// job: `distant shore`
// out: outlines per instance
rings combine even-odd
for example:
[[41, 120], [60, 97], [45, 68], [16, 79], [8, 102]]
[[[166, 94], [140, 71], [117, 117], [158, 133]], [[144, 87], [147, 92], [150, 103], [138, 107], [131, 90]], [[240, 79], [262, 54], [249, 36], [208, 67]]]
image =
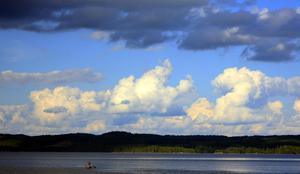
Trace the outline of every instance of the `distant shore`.
[[0, 151], [11, 151], [16, 152], [20, 151], [35, 152], [140, 152], [163, 153], [226, 153], [249, 154], [300, 154], [300, 135], [248, 136], [233, 137], [210, 135], [166, 135], [144, 134], [134, 134], [126, 132], [111, 132], [100, 135], [85, 134], [79, 133], [74, 134], [52, 135], [34, 136], [20, 135], [0, 134]]

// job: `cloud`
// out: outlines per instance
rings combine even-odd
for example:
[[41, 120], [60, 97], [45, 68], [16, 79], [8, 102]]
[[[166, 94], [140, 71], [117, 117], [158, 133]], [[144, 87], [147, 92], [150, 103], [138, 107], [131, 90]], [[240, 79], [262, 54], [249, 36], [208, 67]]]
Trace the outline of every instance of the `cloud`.
[[294, 95], [300, 97], [300, 90], [299, 92], [300, 86], [300, 77], [298, 76], [299, 77], [295, 77], [288, 79], [287, 85], [288, 83], [288, 90], [291, 95]]
[[70, 117], [82, 112], [97, 111], [101, 111], [102, 107], [101, 103], [97, 103], [97, 97], [102, 95], [92, 91], [86, 91], [84, 92], [77, 88], [63, 87], [57, 87], [52, 90], [48, 89], [44, 89], [39, 91], [32, 91], [30, 95], [30, 99], [31, 99], [34, 105], [34, 115], [43, 122], [55, 122], [64, 119], [64, 117], [68, 116]]
[[211, 117], [213, 117], [213, 107], [209, 101], [205, 98], [200, 98], [195, 102], [186, 110], [187, 114], [188, 115], [194, 120], [198, 118], [199, 117], [207, 119]]
[[256, 37], [246, 34], [239, 34], [239, 32], [240, 28], [238, 27], [223, 28], [211, 27], [206, 28], [201, 28], [194, 31], [190, 32], [187, 36], [181, 43], [180, 47], [186, 49], [195, 50], [206, 50], [210, 49], [223, 48], [231, 46], [246, 45], [251, 43], [255, 41]]
[[269, 109], [275, 114], [281, 114], [282, 112], [283, 105], [281, 101], [275, 101], [273, 102], [269, 102], [268, 105]]
[[55, 122], [87, 112], [98, 112], [113, 114], [147, 113], [155, 113], [159, 114], [183, 111], [183, 107], [192, 103], [193, 99], [194, 98], [189, 95], [194, 92], [193, 82], [190, 76], [186, 79], [180, 80], [177, 86], [168, 86], [167, 83], [169, 77], [172, 70], [172, 66], [169, 60], [165, 60], [162, 65], [156, 67], [144, 73], [140, 78], [136, 78], [133, 76], [126, 77], [122, 79], [111, 90], [95, 91], [83, 91], [77, 88], [73, 88], [64, 86], [60, 86], [53, 89], [47, 89], [32, 91], [30, 95], [30, 98], [34, 105], [34, 115], [43, 122]]
[[101, 31], [96, 31], [91, 34], [91, 38], [97, 40], [105, 40], [109, 39], [110, 35], [110, 33], [109, 32]]
[[[30, 122], [30, 107], [27, 105], [0, 105], [0, 132], [3, 133], [22, 133], [25, 129], [27, 124], [28, 125]], [[30, 130], [28, 133], [32, 133]]]
[[270, 62], [277, 62], [290, 61], [298, 59], [299, 57], [300, 46], [299, 43], [290, 42], [273, 41], [269, 40], [271, 41], [263, 41], [260, 43], [256, 43], [255, 45], [246, 47], [243, 52], [242, 56], [249, 60], [263, 61]]
[[126, 130], [132, 132], [145, 132], [149, 133], [178, 134], [182, 134], [187, 133], [191, 131], [191, 127], [187, 127], [190, 126], [190, 122], [189, 118], [184, 116], [176, 115], [177, 116], [167, 117], [155, 117], [141, 116], [136, 122], [117, 127], [115, 127], [115, 129]]
[[72, 83], [81, 82], [92, 83], [97, 82], [102, 79], [102, 75], [91, 70], [92, 69], [85, 68], [87, 69], [70, 70], [58, 71], [53, 71], [42, 73], [24, 73], [9, 71], [4, 71], [0, 72], [0, 82], [1, 86], [5, 85], [18, 84], [42, 84], [40, 83], [47, 84], [61, 84]]
[[[228, 1], [206, 0], [196, 0], [174, 1], [168, 0], [162, 1], [138, 0], [122, 0], [110, 1], [102, 0], [98, 1], [86, 0], [71, 0], [66, 2], [62, 1], [58, 2], [41, 2], [28, 0], [21, 2], [5, 0], [1, 5], [0, 10], [0, 29], [18, 29], [39, 32], [60, 32], [75, 29], [79, 29], [84, 28], [93, 30], [91, 37], [97, 40], [107, 40], [111, 42], [123, 43], [127, 48], [149, 48], [165, 42], [175, 42], [179, 48], [197, 51], [210, 49], [227, 48], [237, 46], [241, 46], [246, 47], [241, 56], [248, 60], [274, 62], [292, 61], [299, 58], [300, 18], [299, 8], [281, 8], [277, 9], [257, 8], [255, 1], [247, 0], [243, 1], [233, 0]], [[14, 5], [18, 2], [18, 6]]]
[[215, 103], [211, 103], [205, 98], [200, 98], [186, 110], [188, 116], [189, 116], [198, 123], [209, 122], [213, 124], [250, 124], [263, 122], [272, 120], [273, 118], [272, 113], [279, 115], [281, 114], [283, 105], [281, 101], [268, 101], [273, 97], [278, 97], [282, 96], [295, 95], [294, 89], [298, 84], [294, 82], [298, 77], [287, 79], [279, 77], [270, 77], [259, 71], [252, 71], [245, 67], [240, 69], [232, 68], [225, 69], [223, 73], [219, 74], [212, 82], [216, 92], [222, 95], [216, 99]]
[[[299, 76], [288, 78], [269, 76], [260, 71], [250, 69], [245, 67], [241, 68], [227, 68], [212, 80], [212, 85], [218, 98], [213, 101], [199, 95], [193, 85], [192, 77], [188, 75], [186, 79], [182, 79], [175, 85], [169, 85], [168, 81], [173, 68], [169, 60], [165, 60], [163, 63], [147, 71], [139, 77], [131, 76], [122, 78], [113, 88], [99, 91], [85, 91], [78, 88], [59, 86], [52, 89], [33, 90], [30, 95], [31, 103], [23, 105], [0, 105], [0, 131], [10, 133], [43, 134], [53, 134], [75, 132], [85, 132], [100, 133], [115, 130], [121, 130], [144, 133], [179, 134], [217, 134], [228, 135], [279, 134], [299, 134], [300, 112], [300, 105], [298, 89]], [[293, 105], [289, 104], [289, 98], [297, 98]], [[289, 112], [292, 108], [296, 112]]]
[[24, 118], [26, 114], [28, 114], [27, 112], [29, 109], [27, 105], [0, 105], [0, 128], [4, 125], [11, 124], [22, 123], [27, 121]]
[[95, 120], [97, 121], [93, 121], [93, 122], [86, 125], [85, 130], [87, 132], [92, 133], [90, 132], [97, 133], [103, 133], [106, 127], [105, 123], [104, 122], [100, 120]]
[[294, 110], [300, 114], [300, 100], [296, 100], [294, 104]]
[[45, 109], [44, 112], [49, 113], [54, 113], [54, 114], [67, 112], [68, 111], [65, 107], [61, 106], [56, 106], [54, 107]]
[[142, 77], [136, 79], [133, 75], [126, 78], [121, 79], [111, 92], [110, 105], [108, 109], [110, 113], [117, 113], [140, 112], [154, 112], [163, 113], [167, 112], [170, 107], [178, 100], [193, 90], [193, 80], [189, 77], [186, 79], [180, 81], [178, 85], [174, 87], [168, 86], [166, 84], [172, 69], [171, 63], [167, 59], [161, 66], [157, 66], [153, 69], [143, 74]]

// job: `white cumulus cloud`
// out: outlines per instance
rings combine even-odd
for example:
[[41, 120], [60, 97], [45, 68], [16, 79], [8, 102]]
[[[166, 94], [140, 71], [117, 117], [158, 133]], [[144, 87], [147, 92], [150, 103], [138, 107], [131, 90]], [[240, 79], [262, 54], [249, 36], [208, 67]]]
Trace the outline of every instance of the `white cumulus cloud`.
[[245, 67], [243, 68], [229, 68], [215, 78], [212, 83], [215, 90], [221, 96], [216, 99], [215, 103], [212, 103], [203, 97], [190, 106], [186, 111], [188, 116], [189, 116], [194, 120], [200, 121], [207, 120], [207, 122], [222, 124], [252, 124], [272, 120], [272, 114], [281, 114], [283, 105], [281, 101], [267, 102], [270, 98], [278, 96], [284, 96], [296, 93], [294, 89], [297, 88], [298, 83], [297, 78], [286, 79], [279, 77], [270, 77], [259, 71], [253, 71]]
[[100, 133], [104, 131], [106, 127], [105, 123], [101, 120], [98, 120], [94, 121], [86, 125], [85, 130], [87, 132]]
[[110, 105], [108, 109], [111, 113], [141, 112], [157, 112], [162, 113], [167, 112], [169, 107], [176, 102], [176, 100], [188, 93], [193, 89], [193, 80], [189, 77], [180, 81], [178, 85], [174, 87], [166, 85], [172, 69], [172, 65], [167, 59], [161, 66], [157, 66], [153, 69], [148, 71], [139, 78], [135, 78], [134, 76], [130, 76], [126, 78], [121, 79], [117, 85], [111, 91]]
[[[84, 92], [77, 88], [63, 87], [57, 87], [52, 90], [48, 89], [44, 89], [39, 91], [32, 91], [30, 97], [34, 105], [34, 115], [42, 121], [51, 122], [57, 121], [63, 119], [67, 115], [71, 116], [77, 114], [81, 112], [90, 111], [101, 111], [102, 105], [96, 102], [99, 93], [92, 91], [86, 91]], [[64, 108], [62, 112], [50, 112], [56, 110], [58, 107], [60, 111]]]
[[[173, 134], [212, 134], [235, 135], [270, 134], [299, 134], [300, 113], [299, 86], [299, 77], [286, 78], [269, 76], [260, 71], [256, 71], [245, 68], [227, 68], [212, 81], [212, 85], [217, 95], [216, 101], [211, 101], [207, 98], [199, 96], [193, 84], [192, 77], [188, 76], [184, 79], [179, 80], [177, 84], [171, 86], [168, 82], [173, 68], [169, 60], [165, 60], [162, 64], [149, 70], [139, 77], [131, 76], [122, 78], [110, 89], [98, 91], [85, 91], [75, 87], [59, 86], [51, 89], [33, 90], [30, 95], [31, 103], [26, 105], [0, 105], [0, 132], [37, 134], [46, 133], [52, 134], [74, 132], [84, 132], [101, 133], [113, 130], [122, 130], [134, 132]], [[292, 106], [288, 103], [290, 98], [297, 98]], [[296, 112], [286, 112], [292, 109]]]
[[163, 64], [152, 69], [146, 72], [139, 78], [132, 76], [127, 77], [120, 80], [115, 87], [110, 90], [98, 91], [83, 91], [78, 88], [75, 88], [60, 86], [53, 89], [46, 89], [34, 91], [31, 92], [30, 97], [34, 105], [33, 115], [44, 122], [56, 122], [68, 117], [88, 112], [96, 112], [108, 114], [119, 114], [142, 113], [168, 113], [171, 109], [183, 111], [183, 105], [192, 103], [193, 97], [190, 97], [191, 92], [194, 92], [193, 82], [190, 76], [185, 79], [180, 80], [177, 86], [168, 86], [167, 83], [169, 77], [172, 70], [171, 64], [167, 59]]
[[282, 112], [283, 105], [281, 101], [276, 101], [272, 102], [269, 102], [268, 105], [269, 109], [274, 113], [277, 114], [281, 114]]
[[26, 105], [0, 105], [0, 126], [1, 124], [20, 123], [25, 122], [24, 115], [27, 114], [28, 108], [28, 106]]
[[296, 100], [294, 103], [294, 110], [300, 114], [300, 100]]

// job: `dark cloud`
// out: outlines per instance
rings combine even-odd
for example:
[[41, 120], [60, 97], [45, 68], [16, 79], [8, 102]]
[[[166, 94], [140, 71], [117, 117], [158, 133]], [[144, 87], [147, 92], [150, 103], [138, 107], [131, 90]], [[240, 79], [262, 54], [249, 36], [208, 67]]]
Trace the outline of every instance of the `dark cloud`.
[[[144, 48], [169, 41], [173, 41], [177, 43], [179, 48], [196, 51], [200, 50], [224, 48], [235, 46], [243, 46], [247, 49], [241, 54], [249, 60], [269, 61], [278, 62], [295, 60], [297, 57], [299, 45], [294, 41], [300, 38], [300, 10], [283, 8], [275, 10], [261, 9], [254, 8], [256, 0], [186, 0], [182, 1], [166, 0], [77, 0], [60, 1], [40, 0], [5, 0], [1, 2], [0, 11], [0, 28], [5, 29], [19, 29], [40, 32], [46, 32], [61, 31], [85, 28], [108, 33], [108, 41], [115, 42], [123, 41], [128, 48]], [[268, 41], [271, 40], [277, 43], [284, 41], [285, 49], [281, 50], [272, 50], [274, 43]]]
[[239, 29], [236, 27], [232, 27], [234, 28], [230, 28], [222, 30], [218, 28], [206, 28], [190, 32], [187, 37], [183, 40], [180, 46], [181, 48], [193, 50], [202, 50], [211, 49], [222, 48], [230, 46], [243, 45], [250, 43], [253, 39], [252, 37], [244, 37], [241, 35], [237, 34]]
[[124, 40], [127, 47], [132, 48], [143, 48], [148, 47], [152, 45], [161, 43], [166, 41], [172, 39], [172, 37], [167, 36], [162, 33], [161, 32], [148, 30], [149, 31], [142, 31], [144, 32], [138, 31], [127, 31], [115, 32], [110, 36], [111, 40], [111, 41], [115, 41]]
[[242, 56], [249, 60], [261, 61], [270, 62], [277, 62], [290, 61], [295, 60], [299, 58], [300, 49], [299, 44], [291, 42], [270, 41], [268, 42], [264, 42], [258, 43], [252, 46], [246, 47], [242, 53]]
[[68, 111], [68, 109], [62, 106], [55, 106], [57, 107], [48, 108], [43, 111], [47, 113], [52, 113], [56, 114], [60, 113], [64, 113]]

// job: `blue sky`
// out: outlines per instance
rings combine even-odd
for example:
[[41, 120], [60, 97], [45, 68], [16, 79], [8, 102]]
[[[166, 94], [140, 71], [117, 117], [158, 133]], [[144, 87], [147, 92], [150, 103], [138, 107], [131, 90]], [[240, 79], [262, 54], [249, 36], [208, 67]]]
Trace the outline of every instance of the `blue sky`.
[[[37, 132], [47, 133], [83, 132], [100, 133], [112, 130], [123, 130], [137, 132], [150, 132], [166, 134], [186, 134], [190, 133], [205, 134], [225, 134], [229, 135], [252, 134], [298, 134], [300, 129], [290, 125], [291, 119], [297, 119], [300, 77], [299, 46], [300, 32], [295, 30], [299, 26], [300, 12], [300, 1], [250, 1], [229, 1], [225, 4], [220, 1], [204, 1], [200, 3], [192, 1], [181, 2], [180, 7], [170, 1], [150, 3], [146, 0], [140, 2], [141, 8], [125, 0], [123, 6], [113, 3], [107, 5], [116, 10], [105, 15], [118, 11], [128, 15], [120, 19], [109, 16], [112, 23], [119, 20], [120, 25], [107, 23], [101, 15], [84, 12], [85, 8], [80, 6], [78, 11], [72, 9], [75, 3], [56, 4], [56, 9], [50, 8], [49, 4], [38, 3], [35, 0], [27, 12], [13, 10], [0, 13], [0, 106], [0, 130], [15, 133], [37, 134]], [[149, 81], [145, 80], [145, 90], [151, 82], [157, 85], [148, 91], [148, 95], [160, 97], [162, 90], [168, 94], [165, 102], [144, 96], [137, 87], [127, 87], [135, 94], [123, 94], [116, 89], [121, 86], [119, 81], [133, 75], [137, 79], [147, 79], [146, 73], [154, 71], [156, 75]], [[246, 99], [240, 103], [231, 103], [238, 108], [227, 108], [220, 114], [218, 100], [226, 98], [227, 103], [234, 102], [225, 96], [234, 91], [242, 80], [244, 85], [248, 83], [252, 87], [242, 89], [247, 95]], [[86, 103], [80, 100], [75, 106], [80, 107], [79, 111], [72, 110], [73, 105], [51, 103], [60, 97], [72, 99], [82, 95], [86, 90], [95, 93], [86, 100], [96, 102], [85, 108]], [[227, 77], [225, 69], [236, 68], [236, 74], [241, 79], [233, 84], [222, 80], [215, 85], [214, 79]], [[86, 5], [92, 9], [99, 8], [99, 14], [110, 8], [100, 3], [86, 1]], [[31, 94], [41, 94], [48, 87], [47, 98], [34, 100]], [[187, 89], [179, 90], [179, 80], [190, 79]], [[157, 122], [155, 127], [142, 129], [139, 124], [148, 122]], [[161, 10], [167, 7], [172, 10], [169, 17], [160, 16]], [[115, 103], [124, 95], [132, 95], [132, 100], [120, 100], [122, 107]], [[55, 89], [63, 87], [67, 94], [54, 94]], [[175, 121], [179, 126], [168, 129], [162, 128], [162, 125], [174, 124]], [[262, 73], [263, 78], [259, 77], [259, 83], [252, 86], [257, 78], [255, 71]], [[61, 13], [59, 18], [50, 17], [38, 8], [50, 14]], [[275, 125], [269, 117], [281, 119], [280, 125]], [[159, 15], [153, 14], [147, 10], [146, 5], [150, 5]], [[51, 28], [44, 22], [60, 24], [57, 28]], [[39, 129], [26, 128], [33, 123], [39, 124]], [[17, 5], [17, 1], [6, 1], [5, 5]], [[262, 102], [260, 107], [254, 108], [249, 105]], [[159, 67], [171, 72], [160, 74]], [[245, 116], [233, 116], [238, 112], [245, 112]], [[136, 109], [139, 102], [146, 107]], [[212, 114], [202, 113], [205, 107]], [[61, 72], [57, 75], [48, 75], [54, 71]], [[73, 127], [81, 122], [85, 120], [81, 127]], [[286, 91], [277, 89], [288, 85]], [[68, 93], [75, 88], [81, 92]], [[119, 119], [123, 124], [113, 126]], [[145, 18], [137, 16], [132, 12], [144, 15]], [[277, 82], [275, 76], [286, 82]], [[50, 113], [40, 113], [39, 111], [54, 111]], [[19, 121], [12, 121], [16, 114]], [[216, 127], [225, 131], [215, 132]], [[241, 55], [248, 50], [249, 56]], [[269, 83], [275, 87], [270, 91]], [[272, 78], [272, 83], [264, 79]], [[70, 13], [62, 11], [69, 8]], [[180, 19], [178, 15], [187, 15]], [[168, 88], [172, 88], [172, 92], [168, 93]], [[253, 117], [258, 114], [259, 120]], [[257, 31], [254, 27], [262, 27]], [[244, 72], [249, 78], [244, 78]], [[71, 75], [73, 80], [67, 80]], [[36, 25], [42, 21], [43, 25]], [[171, 33], [171, 37], [164, 33]], [[92, 115], [89, 119], [85, 115]], [[190, 130], [188, 124], [193, 126]], [[132, 124], [127, 124], [127, 119]], [[249, 16], [243, 20], [243, 16]], [[11, 74], [5, 74], [8, 70]], [[250, 76], [253, 81], [249, 82]], [[164, 115], [163, 120], [160, 115]], [[175, 18], [178, 22], [174, 23]]]

